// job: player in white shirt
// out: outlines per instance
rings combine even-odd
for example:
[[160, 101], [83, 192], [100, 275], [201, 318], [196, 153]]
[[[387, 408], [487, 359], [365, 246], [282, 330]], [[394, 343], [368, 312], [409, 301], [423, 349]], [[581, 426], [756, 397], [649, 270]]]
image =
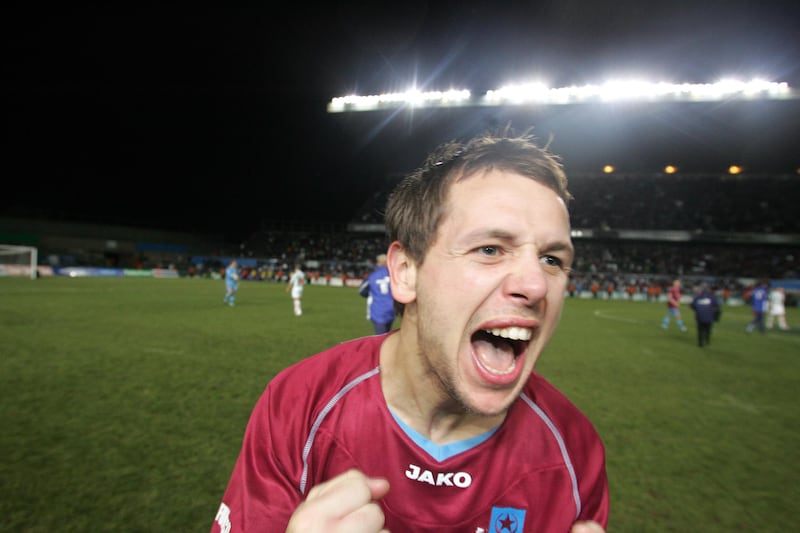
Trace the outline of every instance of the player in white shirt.
[[286, 289], [286, 293], [291, 292], [291, 296], [293, 300], [293, 308], [295, 316], [302, 316], [302, 307], [301, 303], [304, 287], [307, 280], [306, 275], [302, 270], [300, 264], [294, 264], [294, 270], [290, 277]]
[[778, 326], [781, 330], [788, 330], [789, 328], [786, 321], [785, 310], [785, 290], [781, 287], [774, 287], [770, 292], [768, 297], [769, 303], [769, 308], [766, 325], [767, 329], [771, 329], [777, 320]]

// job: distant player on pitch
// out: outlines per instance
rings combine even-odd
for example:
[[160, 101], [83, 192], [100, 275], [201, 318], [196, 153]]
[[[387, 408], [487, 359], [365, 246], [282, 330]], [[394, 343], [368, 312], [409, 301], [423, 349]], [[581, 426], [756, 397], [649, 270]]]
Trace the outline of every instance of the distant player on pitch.
[[668, 328], [671, 319], [674, 319], [676, 324], [681, 332], [686, 332], [687, 329], [682, 319], [680, 307], [681, 303], [681, 279], [675, 279], [667, 293], [667, 312], [662, 321], [661, 328], [665, 330]]
[[379, 254], [376, 258], [376, 268], [362, 283], [359, 289], [359, 294], [367, 299], [367, 319], [372, 322], [375, 334], [379, 335], [388, 332], [391, 328], [395, 319], [394, 302], [391, 292], [389, 271], [386, 265], [387, 259], [386, 254]]
[[302, 309], [302, 298], [305, 284], [307, 280], [306, 275], [302, 270], [300, 264], [296, 263], [294, 266], [294, 270], [290, 277], [286, 288], [286, 292], [291, 292], [291, 296], [293, 301], [293, 309], [295, 316], [301, 316], [303, 312]]
[[235, 306], [235, 297], [238, 289], [238, 285], [240, 277], [240, 273], [237, 261], [232, 259], [225, 271], [225, 279], [226, 291], [223, 302], [231, 306]]

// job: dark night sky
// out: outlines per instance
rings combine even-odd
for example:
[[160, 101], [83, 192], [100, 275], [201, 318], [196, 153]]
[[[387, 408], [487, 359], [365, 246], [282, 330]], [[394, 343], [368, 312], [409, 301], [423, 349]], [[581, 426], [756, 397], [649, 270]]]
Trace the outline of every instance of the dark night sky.
[[645, 168], [678, 158], [686, 167], [720, 167], [732, 152], [749, 164], [781, 172], [797, 167], [800, 114], [797, 102], [703, 105], [687, 111], [686, 106], [563, 107], [533, 110], [488, 108], [390, 113], [327, 114], [329, 98], [350, 93], [369, 94], [405, 89], [410, 79], [423, 89], [445, 89], [453, 85], [481, 92], [509, 81], [544, 75], [554, 86], [594, 83], [612, 75], [641, 74], [655, 81], [706, 83], [724, 75], [759, 76], [800, 86], [800, 11], [795, 2], [727, 0], [708, 1], [645, 1], [427, 2], [411, 0], [393, 3], [373, 2], [365, 12], [344, 1], [292, 8], [131, 7], [123, 11], [104, 7], [51, 10], [43, 8], [3, 8], [5, 151], [0, 215], [36, 214], [61, 219], [130, 224], [200, 232], [219, 229], [248, 236], [261, 220], [300, 219], [346, 221], [389, 174], [412, 170], [435, 143], [509, 122], [521, 130], [532, 125], [542, 138], [554, 133], [553, 149], [563, 155], [567, 171], [599, 166], [608, 160]]

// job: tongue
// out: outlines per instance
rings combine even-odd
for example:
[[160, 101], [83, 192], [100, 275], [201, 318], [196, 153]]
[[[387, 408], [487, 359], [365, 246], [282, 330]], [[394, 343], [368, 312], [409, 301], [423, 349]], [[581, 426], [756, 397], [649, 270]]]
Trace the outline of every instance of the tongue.
[[500, 372], [504, 372], [508, 370], [513, 366], [514, 360], [514, 352], [511, 345], [507, 342], [496, 338], [494, 339], [478, 339], [473, 341], [473, 351], [488, 369]]

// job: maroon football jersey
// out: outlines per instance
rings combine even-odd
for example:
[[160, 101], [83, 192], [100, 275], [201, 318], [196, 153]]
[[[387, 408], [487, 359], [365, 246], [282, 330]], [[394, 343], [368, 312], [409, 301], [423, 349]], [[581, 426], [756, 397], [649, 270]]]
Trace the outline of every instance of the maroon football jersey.
[[386, 528], [394, 532], [535, 533], [566, 533], [576, 520], [593, 520], [607, 526], [609, 502], [604, 446], [591, 423], [566, 397], [535, 372], [503, 423], [490, 434], [445, 446], [435, 446], [394, 418], [384, 401], [380, 383], [379, 352], [384, 336], [372, 336], [345, 342], [306, 359], [278, 374], [268, 385], [255, 406], [245, 432], [243, 445], [211, 532], [284, 532], [292, 513], [312, 487], [353, 467], [369, 475], [388, 479], [391, 491], [380, 502], [386, 517]]

